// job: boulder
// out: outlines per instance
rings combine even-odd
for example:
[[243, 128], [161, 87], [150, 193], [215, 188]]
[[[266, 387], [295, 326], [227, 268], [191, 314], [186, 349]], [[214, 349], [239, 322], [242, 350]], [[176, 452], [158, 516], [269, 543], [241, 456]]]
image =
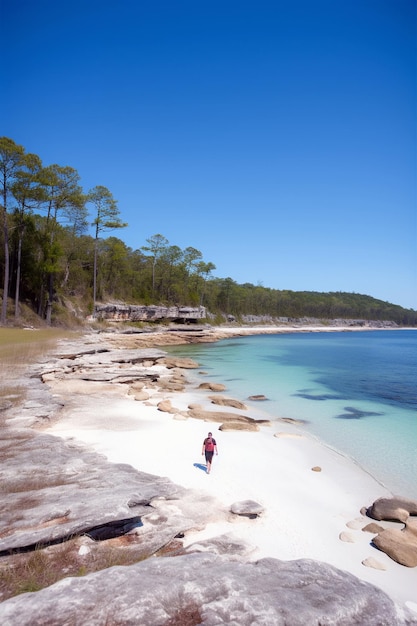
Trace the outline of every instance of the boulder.
[[193, 408], [188, 411], [188, 415], [193, 418], [207, 421], [220, 422], [224, 422], [224, 425], [232, 422], [236, 423], [261, 425], [269, 425], [271, 424], [269, 420], [256, 420], [248, 416], [239, 414], [231, 413], [223, 411], [208, 411], [197, 408]]
[[407, 567], [417, 567], [417, 520], [407, 521], [403, 529], [385, 529], [372, 539], [373, 544], [395, 561]]
[[145, 401], [149, 400], [150, 396], [146, 391], [139, 391], [135, 392], [130, 390], [129, 395], [133, 396], [134, 400], [137, 401], [145, 402]]
[[260, 394], [258, 395], [253, 395], [248, 397], [249, 400], [254, 401], [262, 401], [267, 400], [267, 397], [264, 395]]
[[174, 411], [170, 400], [166, 399], [159, 402], [157, 405], [158, 410], [162, 412], [175, 413], [179, 411], [176, 408]]
[[227, 388], [224, 384], [220, 383], [208, 382], [203, 382], [205, 383], [201, 383], [198, 387], [198, 389], [207, 389], [213, 391], [223, 391]]
[[247, 410], [248, 408], [244, 403], [240, 401], [235, 399], [227, 398], [221, 396], [219, 397], [210, 397], [212, 404], [223, 406], [227, 406], [238, 409], [239, 410]]
[[367, 510], [367, 515], [372, 518], [379, 521], [384, 520], [405, 522], [410, 515], [417, 515], [417, 501], [397, 496], [390, 498], [380, 498], [373, 503]]
[[264, 512], [264, 507], [258, 503], [252, 500], [244, 500], [232, 504], [230, 509], [232, 513], [237, 515], [242, 516], [248, 517], [252, 519], [257, 517]]

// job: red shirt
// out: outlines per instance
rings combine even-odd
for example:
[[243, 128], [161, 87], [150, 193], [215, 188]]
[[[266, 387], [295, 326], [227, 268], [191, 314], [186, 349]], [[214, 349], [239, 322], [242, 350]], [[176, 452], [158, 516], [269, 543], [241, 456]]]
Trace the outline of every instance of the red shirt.
[[204, 440], [203, 444], [207, 452], [213, 452], [216, 445], [216, 442], [214, 438], [212, 437], [208, 437]]

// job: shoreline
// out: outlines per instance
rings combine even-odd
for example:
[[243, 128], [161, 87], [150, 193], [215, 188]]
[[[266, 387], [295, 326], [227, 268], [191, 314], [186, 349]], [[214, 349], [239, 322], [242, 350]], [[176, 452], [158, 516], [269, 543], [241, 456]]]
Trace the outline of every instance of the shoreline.
[[[286, 560], [309, 558], [329, 563], [379, 587], [397, 602], [417, 611], [417, 568], [411, 569], [400, 565], [370, 545], [372, 535], [361, 530], [371, 520], [361, 514], [361, 508], [370, 506], [378, 497], [391, 497], [391, 493], [355, 461], [312, 437], [300, 436], [299, 428], [293, 424], [273, 422], [271, 426], [261, 426], [259, 432], [220, 431], [218, 422], [205, 421], [183, 416], [190, 404], [198, 404], [206, 409], [214, 410], [208, 396], [214, 393], [196, 389], [194, 379], [205, 380], [191, 369], [193, 381], [187, 383], [184, 391], [153, 391], [147, 400], [136, 401], [123, 390], [116, 393], [103, 388], [99, 395], [81, 395], [66, 402], [65, 414], [44, 430], [50, 434], [80, 442], [105, 455], [110, 462], [127, 463], [138, 470], [168, 478], [174, 483], [189, 489], [203, 491], [216, 498], [227, 513], [233, 501], [254, 500], [264, 508], [264, 514], [256, 520], [226, 518], [194, 532], [187, 533], [183, 541], [186, 545], [224, 534], [235, 535], [248, 544], [248, 560], [270, 557]], [[102, 333], [95, 338], [90, 335], [88, 341], [99, 343], [107, 341], [116, 348], [165, 347], [197, 342], [188, 330], [136, 334]], [[198, 342], [216, 341], [233, 336], [277, 333], [277, 327], [215, 329], [198, 338]], [[197, 466], [202, 464], [201, 444], [209, 429], [213, 432], [219, 446], [219, 455], [214, 458], [212, 473], [208, 476]], [[157, 405], [164, 400], [171, 400], [172, 412], [162, 412]], [[250, 415], [258, 418], [265, 417], [267, 411], [250, 409]], [[169, 374], [166, 368], [157, 365], [160, 376]], [[51, 392], [60, 395], [63, 390], [55, 384]], [[383, 522], [384, 527], [399, 527], [396, 523]], [[317, 332], [311, 329], [304, 328], [302, 332]], [[293, 328], [289, 332], [300, 332], [298, 328]], [[319, 466], [321, 471], [312, 471]]]

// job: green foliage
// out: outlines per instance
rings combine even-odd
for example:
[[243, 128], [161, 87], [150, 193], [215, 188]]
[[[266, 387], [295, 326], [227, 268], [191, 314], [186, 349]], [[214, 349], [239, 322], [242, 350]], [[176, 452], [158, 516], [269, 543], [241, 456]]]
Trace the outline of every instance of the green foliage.
[[[57, 325], [74, 325], [84, 316], [93, 312], [96, 300], [143, 304], [205, 306], [212, 321], [222, 322], [226, 314], [240, 320], [249, 315], [275, 320], [280, 318], [353, 319], [392, 321], [404, 326], [417, 326], [417, 312], [361, 294], [337, 292], [329, 293], [278, 290], [248, 283], [238, 284], [231, 278], [213, 278], [210, 273], [217, 268], [212, 262], [206, 262], [201, 252], [192, 246], [183, 249], [170, 243], [164, 235], [158, 233], [148, 238], [140, 249], [133, 250], [117, 237], [102, 238], [105, 231], [122, 228], [127, 225], [121, 221], [116, 201], [106, 187], [96, 186], [86, 195], [80, 186], [78, 173], [72, 168], [55, 165], [43, 167], [39, 157], [25, 153], [24, 148], [3, 137], [0, 141], [0, 179], [3, 185], [3, 244], [7, 239], [7, 246], [0, 253], [0, 269], [8, 276], [3, 293], [16, 294], [16, 312], [22, 311], [22, 304], [28, 305], [49, 323]], [[85, 235], [87, 221], [94, 227], [94, 236]], [[77, 314], [70, 314], [69, 302], [76, 302]], [[93, 214], [89, 221], [86, 205], [92, 206]]]

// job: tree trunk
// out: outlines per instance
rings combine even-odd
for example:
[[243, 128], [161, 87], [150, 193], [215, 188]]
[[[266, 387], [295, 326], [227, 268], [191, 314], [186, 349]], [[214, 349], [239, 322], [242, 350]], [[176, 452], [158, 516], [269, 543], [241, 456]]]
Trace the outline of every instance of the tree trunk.
[[[9, 265], [10, 261], [9, 256], [9, 238], [6, 209], [3, 208], [4, 229], [4, 274], [3, 297], [2, 304], [0, 321], [1, 325], [5, 325], [7, 320], [7, 306], [8, 298], [9, 276]], [[6, 206], [6, 199], [4, 196], [4, 207]]]
[[15, 319], [19, 318], [19, 306], [20, 286], [21, 264], [22, 237], [19, 235], [18, 246], [18, 251], [16, 280], [15, 301]]
[[97, 236], [95, 240], [94, 253], [94, 257], [93, 278], [93, 312], [92, 314], [94, 318], [96, 314], [96, 305], [97, 283], [97, 257], [98, 241]]

